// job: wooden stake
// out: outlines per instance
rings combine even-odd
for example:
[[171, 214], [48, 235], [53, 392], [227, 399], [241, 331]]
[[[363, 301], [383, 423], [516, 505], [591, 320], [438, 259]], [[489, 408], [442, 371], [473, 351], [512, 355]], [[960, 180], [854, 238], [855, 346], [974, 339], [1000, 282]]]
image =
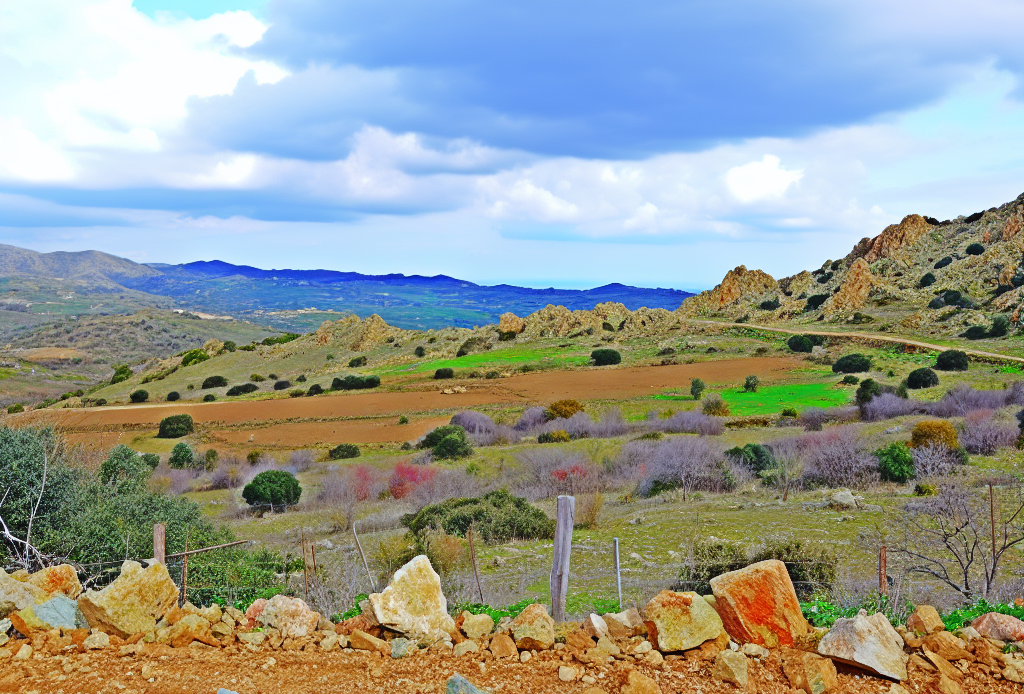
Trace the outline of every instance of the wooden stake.
[[166, 526], [162, 523], [158, 523], [153, 526], [153, 539], [154, 559], [155, 563], [162, 564], [166, 564], [166, 548], [165, 544], [166, 532]]
[[318, 578], [317, 577], [317, 570], [315, 552], [315, 544], [311, 542], [310, 547], [311, 554], [312, 560], [312, 567], [314, 579]]
[[565, 608], [569, 577], [572, 536], [574, 521], [575, 500], [573, 496], [560, 495], [557, 499], [557, 512], [553, 559], [549, 582], [552, 604], [552, 616], [557, 624], [565, 621]]
[[369, 569], [367, 561], [356, 530], [355, 523], [353, 522], [352, 527], [352, 531], [358, 551], [362, 560], [369, 581], [371, 586], [372, 592], [376, 592], [375, 582]]
[[475, 552], [474, 539], [473, 525], [472, 522], [468, 529], [467, 534], [469, 545], [470, 554], [481, 605], [484, 604], [484, 599], [477, 564]]
[[622, 601], [622, 595], [621, 578], [620, 563], [619, 538], [615, 537], [613, 540], [614, 566], [617, 584], [617, 590], [619, 610], [623, 610]]
[[185, 548], [186, 552], [183, 558], [182, 579], [182, 606], [187, 600], [187, 589], [188, 567], [188, 551], [190, 527], [186, 532]]
[[304, 588], [306, 600], [308, 603], [308, 592], [309, 588], [308, 579], [308, 570], [306, 564], [306, 547], [304, 539], [304, 531], [300, 528], [300, 540], [302, 547], [303, 570], [304, 574]]
[[996, 545], [995, 507], [993, 483], [989, 482], [990, 510], [990, 515], [991, 535], [992, 543], [991, 547], [992, 555], [992, 563], [993, 569], [996, 565], [996, 554], [997, 550]]
[[879, 594], [888, 598], [887, 562], [887, 546], [881, 546], [879, 552], [879, 573], [878, 577], [879, 585]]

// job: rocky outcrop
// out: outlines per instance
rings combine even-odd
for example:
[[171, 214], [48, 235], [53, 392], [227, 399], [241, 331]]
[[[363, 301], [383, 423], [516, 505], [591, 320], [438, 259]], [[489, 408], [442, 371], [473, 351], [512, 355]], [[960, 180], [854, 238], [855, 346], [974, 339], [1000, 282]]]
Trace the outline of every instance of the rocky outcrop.
[[808, 634], [809, 626], [803, 615], [794, 588], [784, 564], [777, 560], [768, 560], [752, 564], [742, 569], [717, 576], [710, 581], [715, 600], [716, 609], [729, 635], [741, 643], [753, 643], [767, 647], [792, 646]]
[[724, 650], [717, 653], [711, 673], [714, 678], [734, 685], [741, 690], [747, 688], [749, 679], [747, 657], [741, 653], [728, 650]]
[[644, 620], [651, 644], [658, 650], [662, 652], [683, 651], [698, 647], [705, 642], [717, 638], [723, 629], [723, 623], [717, 612], [699, 594], [691, 592], [679, 593], [665, 590], [653, 598], [644, 608]]
[[401, 331], [389, 325], [378, 314], [373, 314], [363, 320], [359, 334], [353, 342], [350, 348], [354, 351], [360, 351], [372, 348], [383, 342], [389, 337], [398, 335]]
[[259, 614], [258, 621], [262, 625], [278, 629], [284, 638], [299, 638], [304, 637], [316, 631], [320, 616], [317, 612], [310, 609], [302, 600], [282, 595], [276, 595], [266, 602]]
[[727, 273], [722, 282], [713, 289], [702, 292], [696, 296], [687, 298], [682, 304], [680, 311], [688, 315], [699, 315], [718, 311], [746, 296], [758, 296], [778, 289], [778, 284], [772, 276], [760, 270], [749, 271], [743, 264]]
[[456, 624], [447, 611], [447, 601], [441, 589], [440, 579], [425, 555], [419, 555], [398, 570], [383, 592], [370, 594], [369, 599], [374, 615], [381, 626], [397, 631], [418, 642], [423, 646], [443, 640], [451, 640]]
[[503, 336], [508, 335], [517, 335], [523, 332], [526, 328], [526, 323], [522, 318], [511, 312], [501, 314], [499, 322], [498, 329]]
[[887, 678], [901, 681], [907, 678], [906, 665], [908, 658], [903, 652], [904, 642], [882, 613], [869, 616], [862, 610], [855, 618], [839, 618], [819, 642], [818, 653], [853, 666], [862, 668]]
[[1018, 236], [1024, 227], [1024, 205], [1018, 205], [1009, 215], [1001, 231], [1001, 240], [1008, 241]]
[[78, 598], [78, 604], [90, 627], [125, 638], [134, 634], [154, 631], [157, 622], [176, 604], [179, 594], [178, 588], [170, 578], [164, 565], [155, 563], [143, 569], [138, 562], [127, 561], [122, 564], [121, 573], [115, 581], [99, 591], [90, 590]]
[[1009, 615], [993, 612], [982, 615], [970, 624], [980, 635], [1004, 641], [1024, 641], [1024, 621]]
[[865, 304], [875, 279], [865, 258], [859, 258], [853, 263], [843, 279], [838, 291], [829, 298], [823, 305], [823, 312], [826, 317], [853, 312], [862, 308]]
[[855, 258], [862, 258], [869, 264], [883, 258], [893, 258], [903, 255], [904, 250], [914, 245], [922, 236], [930, 231], [933, 227], [920, 215], [913, 214], [907, 216], [898, 224], [888, 226], [876, 237], [862, 239], [854, 248], [851, 256]]
[[0, 568], [0, 620], [9, 614], [46, 601], [50, 596], [46, 591], [30, 583], [16, 580]]
[[9, 615], [12, 622], [19, 632], [26, 634], [32, 629], [52, 629], [57, 628], [69, 630], [87, 627], [87, 623], [76, 602], [65, 595], [59, 593], [44, 602], [37, 605], [31, 605]]
[[522, 650], [544, 650], [552, 647], [555, 641], [554, 620], [548, 613], [546, 606], [536, 603], [529, 606], [513, 620], [510, 626], [510, 630], [517, 647]]
[[73, 566], [66, 564], [44, 568], [28, 576], [26, 582], [43, 590], [50, 595], [60, 594], [74, 600], [82, 593], [82, 587], [77, 572]]
[[944, 630], [945, 627], [937, 611], [933, 606], [927, 605], [918, 605], [907, 620], [906, 625], [908, 631], [916, 634], [927, 635]]

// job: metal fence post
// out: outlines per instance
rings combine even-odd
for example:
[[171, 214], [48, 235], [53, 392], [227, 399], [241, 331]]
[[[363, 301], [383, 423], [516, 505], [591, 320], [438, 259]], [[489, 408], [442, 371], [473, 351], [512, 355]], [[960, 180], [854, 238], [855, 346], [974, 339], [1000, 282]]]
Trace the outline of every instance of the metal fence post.
[[154, 562], [160, 564], [166, 564], [166, 526], [162, 523], [158, 523], [153, 526], [153, 538]]
[[620, 564], [619, 537], [613, 538], [614, 556], [614, 564], [617, 586], [617, 591], [619, 610], [623, 610], [622, 601], [622, 594], [621, 575]]
[[569, 575], [573, 525], [574, 521], [575, 500], [573, 496], [560, 495], [557, 499], [557, 511], [553, 560], [549, 583], [552, 603], [552, 616], [557, 623], [565, 622], [565, 609]]

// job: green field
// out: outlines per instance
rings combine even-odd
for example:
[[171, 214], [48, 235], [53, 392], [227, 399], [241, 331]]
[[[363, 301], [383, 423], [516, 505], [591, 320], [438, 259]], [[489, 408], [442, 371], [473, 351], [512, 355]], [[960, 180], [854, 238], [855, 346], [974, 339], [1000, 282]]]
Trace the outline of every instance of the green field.
[[419, 373], [430, 372], [440, 368], [491, 368], [512, 367], [527, 363], [535, 363], [539, 366], [547, 368], [555, 368], [585, 365], [589, 363], [589, 356], [582, 354], [567, 354], [565, 349], [553, 348], [514, 348], [473, 354], [451, 359], [434, 360], [375, 371], [379, 373]]
[[[737, 416], [776, 414], [786, 407], [792, 407], [800, 411], [813, 407], [833, 407], [848, 404], [854, 388], [837, 386], [832, 383], [804, 383], [760, 387], [757, 392], [751, 393], [736, 389], [717, 391], [730, 407], [732, 415]], [[689, 395], [666, 394], [652, 396], [659, 400], [693, 401]]]

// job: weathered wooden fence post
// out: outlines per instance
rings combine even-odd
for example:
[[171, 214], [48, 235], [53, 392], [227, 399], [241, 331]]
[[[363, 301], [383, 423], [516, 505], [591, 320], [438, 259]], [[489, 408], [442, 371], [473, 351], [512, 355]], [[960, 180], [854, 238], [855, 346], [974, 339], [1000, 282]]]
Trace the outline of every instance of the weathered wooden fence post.
[[887, 556], [887, 547], [884, 545], [880, 547], [878, 568], [879, 594], [888, 598]]
[[614, 556], [614, 566], [617, 584], [617, 590], [619, 610], [623, 610], [622, 601], [621, 572], [620, 565], [619, 538], [613, 538]]
[[574, 521], [575, 497], [560, 495], [557, 499], [557, 512], [552, 569], [549, 583], [552, 602], [552, 616], [556, 622], [565, 622], [565, 609], [570, 566], [570, 559]]
[[369, 569], [367, 561], [357, 533], [354, 521], [351, 528], [354, 537], [355, 543], [363, 564], [371, 586], [371, 592], [376, 592], [375, 582]]
[[473, 523], [471, 523], [467, 531], [467, 535], [471, 559], [480, 601], [483, 605], [484, 600], [475, 551], [474, 538], [474, 532]]
[[153, 526], [153, 541], [154, 561], [159, 564], [166, 564], [166, 526], [162, 523], [158, 523]]

